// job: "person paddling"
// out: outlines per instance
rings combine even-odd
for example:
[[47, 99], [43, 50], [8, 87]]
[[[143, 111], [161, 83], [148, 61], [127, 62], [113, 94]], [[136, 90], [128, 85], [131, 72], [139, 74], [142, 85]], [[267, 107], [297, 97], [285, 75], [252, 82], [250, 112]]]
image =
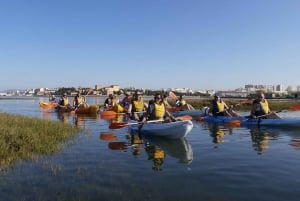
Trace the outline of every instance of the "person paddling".
[[259, 93], [261, 94], [258, 94], [257, 98], [253, 101], [250, 116], [252, 118], [261, 118], [272, 119], [276, 119], [280, 118], [275, 112], [271, 112], [270, 108], [269, 107], [268, 102], [265, 98], [265, 97], [264, 93]]

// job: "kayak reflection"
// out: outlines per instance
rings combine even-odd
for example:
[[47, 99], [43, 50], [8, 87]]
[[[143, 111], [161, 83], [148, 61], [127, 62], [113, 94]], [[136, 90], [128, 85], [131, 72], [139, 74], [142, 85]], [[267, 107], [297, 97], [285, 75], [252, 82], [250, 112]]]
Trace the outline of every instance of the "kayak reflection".
[[[164, 158], [165, 154], [178, 159], [180, 163], [185, 163], [189, 164], [192, 162], [193, 158], [193, 154], [192, 147], [190, 143], [187, 139], [188, 138], [175, 139], [171, 139], [156, 137], [148, 137], [143, 139], [146, 143], [146, 147], [145, 149], [148, 154], [150, 160], [151, 158], [155, 159], [160, 158]], [[153, 162], [157, 163], [157, 159]]]

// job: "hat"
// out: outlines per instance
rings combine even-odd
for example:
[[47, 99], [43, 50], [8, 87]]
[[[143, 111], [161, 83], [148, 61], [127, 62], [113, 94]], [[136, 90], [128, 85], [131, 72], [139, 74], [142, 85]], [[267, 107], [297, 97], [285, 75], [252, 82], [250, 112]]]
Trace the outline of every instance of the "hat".
[[130, 92], [126, 92], [125, 94], [126, 96], [130, 96], [132, 94]]
[[63, 96], [67, 96], [67, 93], [64, 93]]

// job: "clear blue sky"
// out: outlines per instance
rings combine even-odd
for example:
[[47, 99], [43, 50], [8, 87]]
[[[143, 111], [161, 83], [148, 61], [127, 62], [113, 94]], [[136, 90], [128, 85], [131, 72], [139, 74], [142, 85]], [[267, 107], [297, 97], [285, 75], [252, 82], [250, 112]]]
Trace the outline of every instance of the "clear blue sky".
[[96, 84], [107, 85], [118, 84], [122, 87], [150, 88], [155, 89], [174, 87], [185, 87], [195, 89], [234, 89], [249, 84], [282, 84], [286, 87], [300, 85], [300, 0], [295, 0], [0, 0], [0, 64], [1, 68], [0, 91], [5, 89], [72, 86], [92, 87]]

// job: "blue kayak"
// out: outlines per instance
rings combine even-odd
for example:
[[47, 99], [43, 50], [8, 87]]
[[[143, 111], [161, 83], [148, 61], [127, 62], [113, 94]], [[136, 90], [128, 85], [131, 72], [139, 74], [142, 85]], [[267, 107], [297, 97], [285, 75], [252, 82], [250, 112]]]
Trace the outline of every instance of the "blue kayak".
[[210, 108], [206, 107], [202, 109], [188, 110], [183, 110], [179, 111], [171, 112], [174, 117], [177, 117], [187, 115], [194, 117], [202, 117], [206, 115], [207, 115], [208, 111], [208, 109]]
[[211, 123], [227, 123], [237, 121], [242, 121], [246, 119], [243, 117], [237, 117], [221, 116], [205, 116], [204, 118], [203, 116], [203, 121]]
[[259, 118], [257, 119], [251, 119], [243, 118], [245, 119], [241, 120], [241, 124], [244, 125], [268, 126], [285, 127], [300, 127], [300, 118], [288, 118], [270, 119]]
[[241, 125], [256, 126], [267, 126], [286, 127], [300, 127], [300, 118], [283, 118], [273, 119], [259, 118], [255, 119], [244, 117], [238, 117], [218, 116], [206, 116], [202, 118], [205, 122], [214, 123], [229, 123], [237, 121], [240, 121]]

